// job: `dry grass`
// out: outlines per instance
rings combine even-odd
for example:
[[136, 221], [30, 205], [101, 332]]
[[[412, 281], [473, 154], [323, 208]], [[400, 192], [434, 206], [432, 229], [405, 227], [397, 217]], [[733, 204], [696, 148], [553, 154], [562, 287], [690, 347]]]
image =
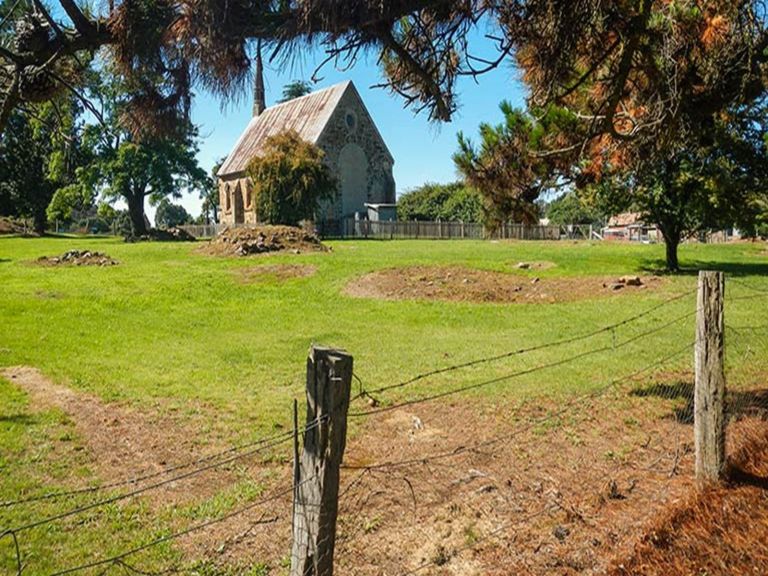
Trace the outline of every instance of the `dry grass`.
[[768, 464], [768, 423], [761, 419], [749, 418], [736, 423], [731, 430], [732, 443], [736, 446], [731, 458], [730, 482], [725, 485], [713, 486], [692, 494], [656, 519], [628, 559], [615, 561], [609, 572], [610, 576], [658, 576], [695, 574], [708, 576], [763, 575], [768, 573]]

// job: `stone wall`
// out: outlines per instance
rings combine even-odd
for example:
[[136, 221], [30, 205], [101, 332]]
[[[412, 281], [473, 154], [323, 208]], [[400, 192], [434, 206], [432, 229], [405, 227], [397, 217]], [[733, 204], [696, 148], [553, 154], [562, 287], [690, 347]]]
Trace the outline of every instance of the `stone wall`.
[[[351, 214], [349, 210], [350, 202], [344, 202], [342, 195], [351, 191], [342, 189], [345, 182], [353, 185], [362, 182], [363, 190], [358, 192], [361, 201], [354, 211], [366, 211], [362, 203], [395, 203], [395, 183], [393, 175], [393, 159], [355, 89], [351, 89], [346, 91], [322, 134], [318, 144], [326, 154], [326, 161], [339, 182], [339, 186], [336, 197], [333, 201], [324, 203], [321, 207], [320, 217], [327, 220], [340, 219]], [[367, 163], [364, 170], [354, 162], [345, 161], [345, 158], [353, 158], [358, 154], [349, 150], [359, 148], [364, 153]]]
[[219, 219], [221, 223], [228, 224], [242, 223], [253, 224], [257, 223], [257, 218], [250, 180], [244, 176], [233, 175], [221, 180], [219, 184], [220, 206]]
[[[358, 211], [365, 212], [364, 203], [395, 203], [395, 183], [393, 175], [393, 159], [355, 89], [347, 89], [326, 126], [317, 144], [325, 152], [325, 161], [339, 183], [335, 199], [321, 203], [318, 220], [339, 220]], [[258, 222], [250, 181], [244, 174], [235, 174], [221, 180], [219, 185], [220, 203], [220, 222], [226, 224]]]

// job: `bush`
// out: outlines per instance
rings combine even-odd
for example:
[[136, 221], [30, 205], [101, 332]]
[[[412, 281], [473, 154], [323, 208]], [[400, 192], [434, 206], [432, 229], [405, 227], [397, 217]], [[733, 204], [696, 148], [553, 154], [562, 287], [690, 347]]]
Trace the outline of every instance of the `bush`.
[[338, 185], [323, 160], [324, 154], [318, 147], [301, 139], [296, 132], [289, 131], [271, 137], [266, 140], [262, 155], [254, 158], [249, 165], [247, 172], [252, 181], [254, 198], [259, 220], [265, 223], [297, 226], [301, 220], [313, 220], [321, 201], [332, 198]]

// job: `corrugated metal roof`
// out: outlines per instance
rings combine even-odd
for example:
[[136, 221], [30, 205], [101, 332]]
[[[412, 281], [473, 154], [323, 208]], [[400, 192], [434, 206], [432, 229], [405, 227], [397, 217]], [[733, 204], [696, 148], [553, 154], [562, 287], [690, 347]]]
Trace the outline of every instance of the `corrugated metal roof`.
[[266, 109], [262, 114], [252, 119], [218, 172], [220, 177], [244, 172], [250, 160], [259, 155], [266, 139], [285, 131], [292, 130], [297, 132], [301, 138], [312, 143], [316, 143], [338, 103], [347, 89], [351, 84], [350, 80]]
[[641, 217], [641, 213], [637, 212], [626, 212], [610, 217], [608, 223], [608, 227], [624, 227], [642, 223]]

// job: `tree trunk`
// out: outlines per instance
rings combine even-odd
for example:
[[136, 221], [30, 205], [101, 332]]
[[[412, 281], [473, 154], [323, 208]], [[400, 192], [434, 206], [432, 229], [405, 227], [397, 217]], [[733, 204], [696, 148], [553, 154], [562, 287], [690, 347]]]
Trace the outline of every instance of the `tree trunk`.
[[44, 208], [41, 210], [36, 210], [33, 216], [33, 222], [34, 232], [42, 236], [45, 233], [47, 224], [47, 216]]
[[681, 236], [679, 233], [666, 230], [662, 227], [661, 230], [665, 243], [666, 259], [666, 269], [671, 272], [679, 272], [678, 248], [681, 240]]
[[144, 210], [144, 196], [139, 194], [128, 196], [126, 199], [128, 206], [129, 215], [131, 222], [132, 235], [136, 236], [141, 236], [146, 235], [148, 231], [146, 226]]

